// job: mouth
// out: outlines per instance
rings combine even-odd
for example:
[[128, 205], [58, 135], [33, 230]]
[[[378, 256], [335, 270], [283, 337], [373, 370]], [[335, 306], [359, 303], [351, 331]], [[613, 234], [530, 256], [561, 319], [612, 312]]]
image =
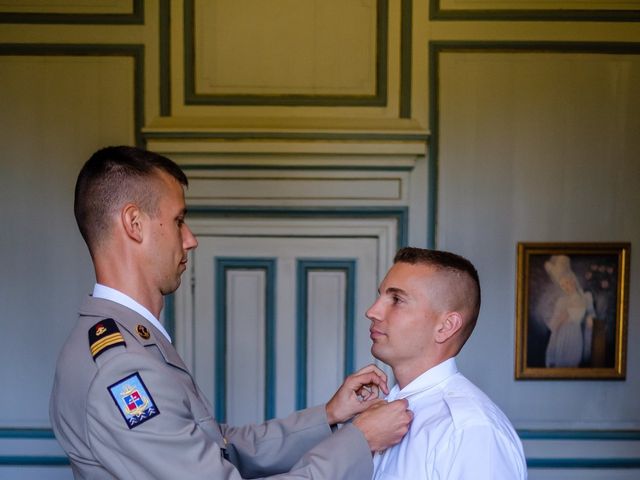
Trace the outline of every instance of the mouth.
[[382, 332], [376, 329], [370, 329], [370, 337], [372, 341], [374, 341], [382, 337], [386, 335]]

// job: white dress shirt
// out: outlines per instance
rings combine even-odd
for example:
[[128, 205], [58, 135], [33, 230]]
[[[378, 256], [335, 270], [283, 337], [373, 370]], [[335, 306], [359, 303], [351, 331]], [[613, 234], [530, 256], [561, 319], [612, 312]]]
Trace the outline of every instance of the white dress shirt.
[[422, 374], [400, 391], [398, 384], [392, 388], [387, 398], [390, 401], [405, 397], [414, 416], [409, 431], [400, 443], [374, 456], [374, 480], [456, 480], [461, 479], [484, 480], [518, 480], [527, 478], [526, 463], [521, 442], [510, 422], [504, 414], [489, 398], [458, 371], [455, 359], [451, 358]]
[[168, 342], [172, 342], [171, 338], [166, 330], [163, 326], [148, 309], [143, 306], [130, 297], [120, 291], [104, 285], [96, 283], [92, 295], [95, 298], [100, 298], [112, 301], [131, 309], [142, 316], [146, 319], [167, 338]]

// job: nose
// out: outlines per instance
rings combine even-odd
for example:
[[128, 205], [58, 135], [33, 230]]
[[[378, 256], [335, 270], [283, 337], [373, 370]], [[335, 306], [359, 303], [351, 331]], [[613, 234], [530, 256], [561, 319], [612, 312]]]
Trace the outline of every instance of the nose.
[[367, 318], [373, 322], [374, 321], [379, 320], [380, 316], [379, 315], [379, 299], [380, 301], [379, 297], [369, 308], [366, 312], [365, 314], [366, 318]]
[[198, 242], [195, 236], [191, 230], [186, 223], [182, 225], [184, 229], [183, 234], [183, 247], [186, 251], [197, 248]]

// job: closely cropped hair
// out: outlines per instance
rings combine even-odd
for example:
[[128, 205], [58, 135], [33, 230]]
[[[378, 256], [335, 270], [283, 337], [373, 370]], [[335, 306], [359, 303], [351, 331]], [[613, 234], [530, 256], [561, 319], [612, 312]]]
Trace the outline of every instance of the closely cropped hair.
[[417, 248], [413, 247], [406, 247], [399, 250], [394, 257], [394, 263], [422, 264], [431, 266], [437, 269], [458, 273], [466, 274], [472, 281], [474, 291], [467, 292], [474, 296], [471, 303], [473, 306], [471, 314], [471, 324], [474, 326], [479, 313], [481, 301], [481, 294], [479, 278], [477, 271], [473, 264], [465, 258], [459, 255], [450, 252]]
[[84, 165], [79, 173], [75, 188], [74, 213], [80, 231], [90, 250], [97, 245], [101, 238], [108, 234], [111, 216], [127, 202], [135, 203], [148, 214], [153, 215], [157, 212], [157, 203], [158, 195], [154, 187], [154, 176], [160, 171], [164, 171], [185, 186], [189, 185], [187, 177], [177, 164], [162, 155], [134, 147], [126, 146], [110, 146], [95, 152]]

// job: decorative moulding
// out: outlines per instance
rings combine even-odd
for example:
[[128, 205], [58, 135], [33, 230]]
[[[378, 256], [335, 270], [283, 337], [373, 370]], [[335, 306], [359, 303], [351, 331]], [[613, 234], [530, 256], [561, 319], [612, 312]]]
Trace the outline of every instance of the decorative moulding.
[[397, 155], [410, 156], [425, 155], [430, 133], [412, 119], [378, 119], [284, 118], [280, 119], [266, 118], [187, 118], [163, 117], [155, 120], [142, 130], [149, 149], [170, 153], [188, 153], [279, 154], [283, 153], [292, 154]]

